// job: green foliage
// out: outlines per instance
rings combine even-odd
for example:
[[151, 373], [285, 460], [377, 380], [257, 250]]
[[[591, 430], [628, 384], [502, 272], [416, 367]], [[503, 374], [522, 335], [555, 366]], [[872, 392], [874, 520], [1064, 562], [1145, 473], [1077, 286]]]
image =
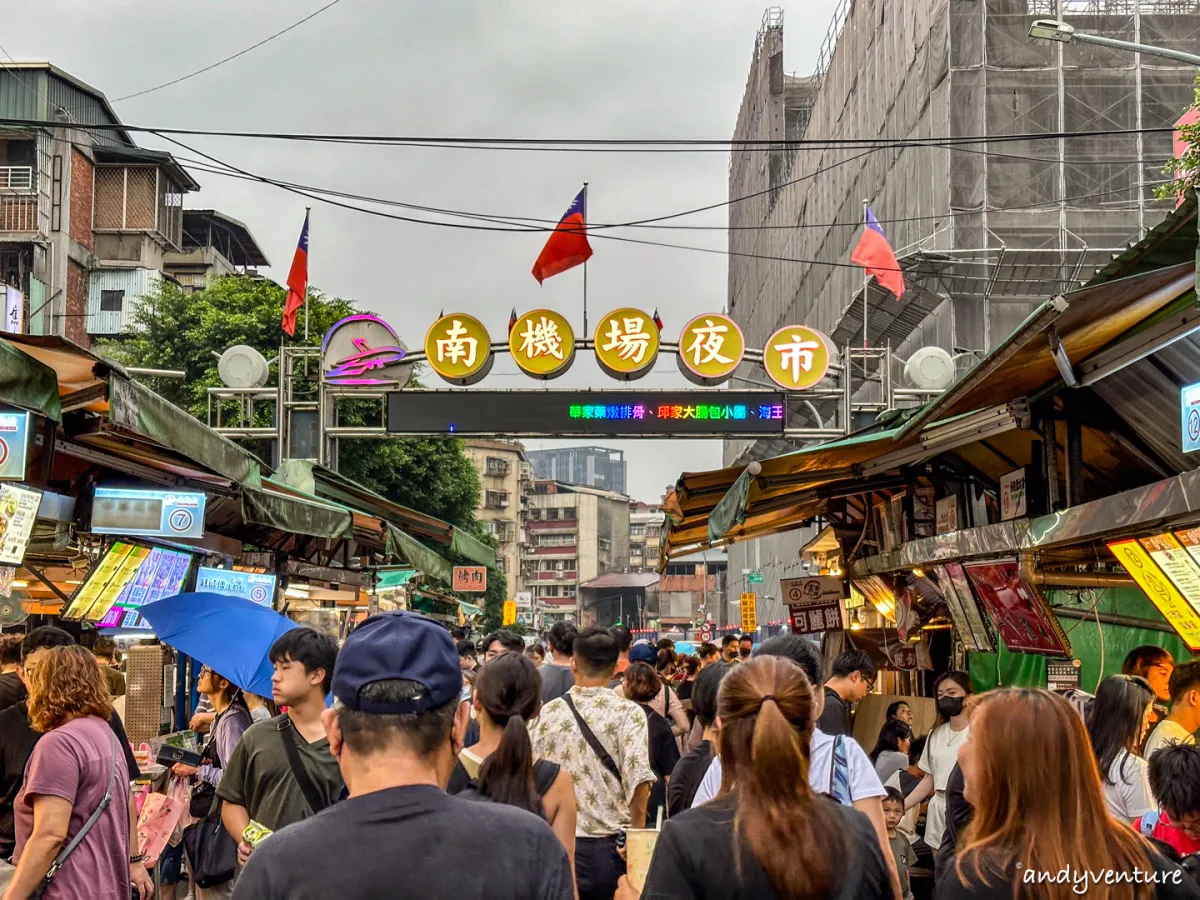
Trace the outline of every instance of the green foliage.
[[[203, 421], [207, 419], [209, 387], [220, 386], [216, 355], [236, 344], [249, 344], [269, 359], [278, 356], [283, 333], [280, 326], [286, 290], [270, 281], [237, 276], [219, 279], [205, 290], [186, 295], [175, 285], [165, 283], [138, 307], [133, 319], [138, 330], [99, 344], [101, 354], [129, 366], [182, 370], [186, 379], [152, 379], [154, 390]], [[480, 480], [459, 439], [412, 438], [383, 440], [346, 440], [339, 447], [339, 469], [344, 475], [401, 504], [476, 532], [475, 514], [480, 494]], [[357, 311], [351, 302], [309, 289], [309, 345], [318, 346], [327, 330], [338, 320]], [[358, 404], [343, 415], [343, 424], [364, 424], [370, 407], [378, 417], [378, 405]], [[299, 313], [296, 339], [288, 338], [290, 344], [303, 344], [303, 313]], [[255, 425], [270, 425], [268, 403], [264, 403]]]
[[[1181, 157], [1168, 160], [1162, 172], [1172, 179], [1155, 187], [1154, 194], [1157, 199], [1172, 199], [1179, 196], [1188, 196], [1200, 188], [1200, 123], [1182, 126], [1179, 130], [1187, 148]], [[1200, 109], [1200, 72], [1195, 81], [1193, 102], [1190, 109]]]

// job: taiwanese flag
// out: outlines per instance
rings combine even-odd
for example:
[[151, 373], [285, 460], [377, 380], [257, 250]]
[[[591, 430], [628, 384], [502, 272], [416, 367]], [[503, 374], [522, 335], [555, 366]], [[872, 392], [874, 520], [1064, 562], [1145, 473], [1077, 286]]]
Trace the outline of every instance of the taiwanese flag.
[[508, 325], [508, 331], [510, 335], [512, 331], [515, 328], [518, 322], [518, 316], [514, 307], [510, 315], [510, 319]]
[[309, 222], [307, 211], [297, 247], [286, 282], [288, 289], [283, 311], [282, 328], [289, 335], [295, 335], [296, 313], [303, 307], [306, 298], [308, 274], [307, 267]]
[[868, 275], [873, 275], [879, 284], [893, 293], [898, 301], [905, 291], [904, 281], [895, 254], [886, 238], [880, 224], [869, 207], [866, 211], [866, 221], [863, 234], [851, 256], [851, 261], [865, 269]]
[[658, 330], [660, 332], [663, 330], [664, 324], [656, 307], [652, 319]]
[[532, 274], [540, 284], [547, 278], [584, 263], [590, 258], [593, 252], [586, 237], [586, 219], [585, 210], [586, 188], [580, 191], [546, 242], [533, 267]]

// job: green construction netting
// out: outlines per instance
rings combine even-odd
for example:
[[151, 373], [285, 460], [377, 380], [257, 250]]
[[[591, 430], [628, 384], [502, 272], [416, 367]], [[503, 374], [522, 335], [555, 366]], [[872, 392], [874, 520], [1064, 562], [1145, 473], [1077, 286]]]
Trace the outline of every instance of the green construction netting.
[[31, 411], [60, 423], [62, 418], [57, 376], [54, 370], [18, 349], [8, 342], [0, 340], [0, 402]]
[[[1190, 660], [1191, 654], [1177, 635], [1156, 630], [1102, 623], [1098, 626], [1094, 619], [1083, 620], [1060, 617], [1059, 622], [1068, 635], [1073, 655], [1081, 661], [1081, 688], [1092, 694], [1101, 678], [1120, 672], [1122, 662], [1129, 651], [1138, 646], [1153, 645], [1165, 647], [1177, 661]], [[1038, 655], [1010, 652], [1000, 640], [1000, 652], [995, 654], [970, 653], [969, 672], [976, 692], [999, 686], [1046, 687], [1046, 658]], [[1083, 595], [1087, 603], [1082, 604], [1070, 593], [1051, 591], [1046, 596], [1051, 605], [1062, 605], [1091, 611], [1093, 602], [1100, 613], [1113, 613], [1166, 624], [1155, 608], [1138, 588], [1123, 587], [1104, 590], [1091, 595]]]

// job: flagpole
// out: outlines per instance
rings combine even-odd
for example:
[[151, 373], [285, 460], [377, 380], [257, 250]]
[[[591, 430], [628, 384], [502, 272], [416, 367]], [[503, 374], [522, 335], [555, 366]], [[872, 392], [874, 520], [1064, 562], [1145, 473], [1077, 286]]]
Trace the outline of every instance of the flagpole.
[[[307, 282], [306, 285], [304, 302], [305, 320], [305, 327], [304, 336], [305, 344], [307, 344], [309, 339], [309, 307], [307, 286]], [[306, 227], [310, 227], [310, 217], [311, 207], [306, 207], [306, 220], [305, 218]], [[311, 232], [309, 229], [309, 247], [311, 244]]]
[[[867, 350], [869, 345], [868, 340], [868, 290], [871, 277], [870, 273], [864, 269], [863, 294], [863, 349]], [[866, 227], [869, 201], [865, 198], [862, 202], [863, 208], [863, 217], [864, 227]], [[865, 373], [866, 361], [865, 356], [863, 363]]]
[[[587, 261], [583, 261], [583, 338], [588, 339], [590, 335], [588, 328], [587, 301]], [[583, 204], [584, 234], [586, 238], [587, 216], [587, 198], [588, 182], [583, 182]]]

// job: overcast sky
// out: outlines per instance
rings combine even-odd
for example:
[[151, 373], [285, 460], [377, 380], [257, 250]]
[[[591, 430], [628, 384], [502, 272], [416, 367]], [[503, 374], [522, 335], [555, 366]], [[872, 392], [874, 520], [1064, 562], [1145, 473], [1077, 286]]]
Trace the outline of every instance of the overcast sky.
[[[344, 0], [265, 47], [178, 85], [114, 104], [126, 124], [204, 129], [548, 138], [721, 138], [731, 137], [764, 7], [762, 0], [452, 0]], [[543, 153], [420, 148], [356, 147], [210, 138], [183, 138], [187, 143], [245, 170], [279, 179], [436, 207], [556, 220], [587, 180], [591, 222], [628, 221], [720, 202], [727, 198], [727, 153]], [[581, 269], [560, 275], [539, 286], [529, 273], [545, 235], [474, 232], [391, 221], [318, 203], [311, 214], [310, 283], [384, 315], [411, 346], [419, 345], [440, 309], [477, 315], [495, 335], [503, 334], [510, 310], [548, 306], [569, 314], [580, 330]], [[15, 59], [47, 59], [114, 99], [178, 77], [248, 46], [324, 5], [327, 0], [106, 0], [9, 0], [1, 44]], [[726, 299], [726, 259], [716, 255], [595, 240], [588, 270], [589, 308], [593, 318], [620, 305], [659, 310], [670, 334], [699, 312], [720, 311]], [[271, 275], [282, 282], [294, 250], [307, 200], [269, 186], [197, 172], [203, 190], [186, 198], [187, 206], [218, 209], [246, 223], [273, 263]], [[651, 502], [682, 472], [720, 466], [720, 445], [714, 441], [605, 441], [627, 453], [632, 495]], [[806, 0], [786, 10], [785, 70], [809, 74], [837, 0]], [[724, 232], [626, 230], [630, 236], [723, 249]], [[586, 354], [553, 387], [614, 387]], [[534, 388], [501, 356], [482, 388]], [[669, 356], [637, 386], [666, 388], [686, 385]], [[723, 209], [681, 219], [683, 223], [724, 225]], [[188, 152], [139, 136], [140, 142], [190, 157]]]

